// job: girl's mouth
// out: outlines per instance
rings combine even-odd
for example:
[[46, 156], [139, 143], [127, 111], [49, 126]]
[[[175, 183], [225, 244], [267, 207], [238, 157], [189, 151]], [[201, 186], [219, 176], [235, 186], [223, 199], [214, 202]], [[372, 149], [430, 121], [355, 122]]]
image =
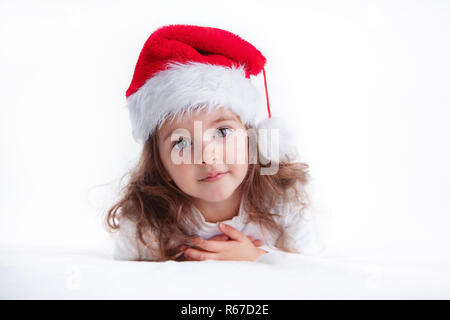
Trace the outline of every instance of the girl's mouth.
[[218, 173], [214, 175], [200, 180], [202, 182], [212, 182], [220, 180], [221, 178], [225, 176], [228, 172], [224, 172], [222, 173]]

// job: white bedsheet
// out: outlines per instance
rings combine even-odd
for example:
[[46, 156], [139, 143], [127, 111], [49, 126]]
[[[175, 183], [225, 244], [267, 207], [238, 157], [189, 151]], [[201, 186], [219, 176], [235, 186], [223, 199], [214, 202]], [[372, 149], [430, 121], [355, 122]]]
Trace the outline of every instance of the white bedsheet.
[[7, 299], [450, 299], [450, 269], [448, 263], [436, 262], [393, 262], [380, 260], [331, 256], [310, 257], [293, 254], [278, 254], [267, 257], [264, 262], [207, 261], [201, 262], [146, 262], [116, 261], [111, 259], [109, 253], [96, 251], [7, 246], [0, 248], [0, 299]]

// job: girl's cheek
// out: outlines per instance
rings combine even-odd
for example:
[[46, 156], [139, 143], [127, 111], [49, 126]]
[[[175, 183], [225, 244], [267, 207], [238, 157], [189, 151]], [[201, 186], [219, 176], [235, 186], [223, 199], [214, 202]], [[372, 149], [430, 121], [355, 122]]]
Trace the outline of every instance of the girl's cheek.
[[227, 140], [224, 146], [224, 158], [227, 164], [234, 165], [242, 165], [248, 163], [248, 143], [246, 137], [241, 135], [236, 135], [232, 137], [232, 140]]

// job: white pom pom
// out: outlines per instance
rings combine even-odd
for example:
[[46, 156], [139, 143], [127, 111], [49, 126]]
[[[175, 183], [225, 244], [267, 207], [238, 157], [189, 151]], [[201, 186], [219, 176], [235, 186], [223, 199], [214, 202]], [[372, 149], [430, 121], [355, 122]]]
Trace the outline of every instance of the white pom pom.
[[263, 119], [257, 126], [258, 136], [258, 143], [260, 155], [266, 164], [268, 161], [281, 162], [287, 162], [296, 157], [297, 150], [295, 146], [294, 135], [284, 119], [277, 117]]

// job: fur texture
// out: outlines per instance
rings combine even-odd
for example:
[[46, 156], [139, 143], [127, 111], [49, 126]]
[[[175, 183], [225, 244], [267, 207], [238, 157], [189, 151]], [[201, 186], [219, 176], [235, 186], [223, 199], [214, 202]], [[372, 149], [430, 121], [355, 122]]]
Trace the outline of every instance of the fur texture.
[[266, 162], [270, 161], [277, 162], [290, 162], [298, 156], [294, 141], [294, 137], [292, 131], [284, 120], [279, 117], [272, 117], [263, 120], [257, 125], [258, 137], [258, 143], [260, 155]]
[[156, 126], [160, 126], [168, 119], [172, 120], [184, 112], [190, 113], [196, 108], [201, 109], [205, 108], [209, 109], [220, 106], [227, 107], [240, 116], [242, 123], [249, 125], [255, 125], [255, 118], [261, 118], [262, 113], [266, 111], [265, 102], [259, 91], [245, 75], [245, 70], [243, 66], [227, 68], [223, 66], [194, 62], [181, 63], [171, 62], [168, 69], [159, 72], [147, 81], [137, 92], [130, 96], [127, 100], [134, 139], [139, 143], [143, 144], [154, 131]]

